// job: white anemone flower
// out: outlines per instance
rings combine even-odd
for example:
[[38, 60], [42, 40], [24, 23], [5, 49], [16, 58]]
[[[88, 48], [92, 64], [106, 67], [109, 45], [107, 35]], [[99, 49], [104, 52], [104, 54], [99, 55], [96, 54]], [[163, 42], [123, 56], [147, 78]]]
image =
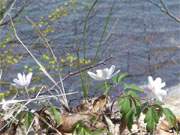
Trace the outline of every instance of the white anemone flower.
[[32, 73], [31, 72], [26, 75], [23, 73], [22, 74], [20, 73], [17, 74], [17, 78], [13, 79], [14, 84], [13, 82], [12, 86], [13, 85], [20, 88], [27, 88], [30, 84], [32, 77]]
[[96, 80], [100, 80], [99, 81], [111, 79], [111, 78], [116, 75], [121, 71], [119, 70], [115, 72], [114, 73], [115, 69], [115, 65], [113, 65], [108, 69], [109, 68], [100, 69], [96, 70], [96, 74], [92, 72], [88, 71], [87, 73], [88, 73], [90, 77]]
[[159, 77], [157, 77], [154, 81], [151, 75], [150, 77], [149, 75], [148, 80], [148, 89], [152, 91], [152, 93], [158, 100], [162, 102], [163, 98], [163, 97], [167, 95], [167, 91], [163, 89], [166, 85], [166, 83], [161, 81], [163, 80]]

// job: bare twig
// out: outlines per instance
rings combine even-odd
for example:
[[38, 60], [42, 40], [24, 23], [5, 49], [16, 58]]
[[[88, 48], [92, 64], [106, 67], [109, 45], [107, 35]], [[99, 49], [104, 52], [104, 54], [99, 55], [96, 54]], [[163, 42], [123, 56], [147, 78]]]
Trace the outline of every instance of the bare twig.
[[54, 127], [49, 123], [42, 117], [37, 113], [33, 114], [40, 119], [52, 129], [56, 131], [58, 135], [63, 135], [58, 131], [59, 130]]
[[[109, 57], [105, 59], [94, 65], [89, 66], [84, 68], [80, 70], [69, 73], [64, 76], [63, 81], [73, 76], [76, 76], [77, 75], [81, 73], [79, 72], [83, 72], [98, 66], [104, 64], [111, 59], [113, 58], [111, 57]], [[53, 90], [56, 86], [57, 85], [54, 85], [47, 90], [49, 91]], [[61, 82], [57, 82], [58, 84]], [[42, 93], [43, 94], [46, 92]]]
[[84, 53], [83, 51], [84, 58], [84, 60], [86, 56], [87, 44], [87, 39], [88, 25], [88, 19], [91, 13], [95, 7], [98, 1], [99, 0], [94, 0], [94, 1], [88, 12], [87, 17], [86, 15], [83, 29], [83, 49]]
[[171, 12], [170, 12], [168, 8], [165, 4], [163, 0], [160, 0], [160, 2], [162, 6], [165, 11], [164, 12], [177, 22], [180, 23], [180, 18], [179, 18], [176, 16]]
[[[29, 101], [28, 102], [28, 104], [33, 101], [43, 100], [51, 98], [60, 97], [64, 96], [63, 95], [63, 94], [59, 95], [49, 95], [51, 96], [47, 95], [46, 97], [46, 95], [39, 97], [36, 96], [35, 98], [22, 100], [14, 100], [14, 103], [13, 104], [25, 102]], [[66, 95], [72, 95], [78, 93], [76, 92], [73, 92], [69, 93], [64, 94]], [[0, 105], [3, 105], [5, 103], [1, 102], [0, 101]], [[9, 104], [11, 104], [10, 102]], [[7, 100], [7, 102], [8, 102], [8, 101]], [[27, 104], [26, 103], [26, 105], [27, 105]]]
[[[34, 101], [42, 100], [50, 98], [59, 97], [64, 96], [62, 95], [54, 95], [48, 96], [50, 95], [46, 96], [43, 96], [38, 98], [38, 97], [40, 93], [40, 91], [36, 96], [35, 98], [24, 100], [15, 100], [14, 99], [15, 97], [11, 100], [14, 100], [14, 101], [12, 102], [14, 103], [12, 103], [8, 101], [4, 102], [0, 102], [0, 105], [2, 105], [6, 103], [7, 104], [13, 104], [13, 107], [11, 107], [11, 111], [12, 110], [14, 106], [18, 103], [27, 102], [23, 104], [22, 105], [19, 109], [18, 107], [18, 110], [14, 116], [13, 117], [12, 115], [13, 119], [12, 118], [10, 122], [9, 120], [4, 126], [0, 128], [0, 131], [6, 127], [9, 123], [14, 120], [19, 113], [30, 103]], [[78, 93], [76, 92], [72, 92], [70, 93], [66, 93], [66, 95], [70, 95]]]
[[62, 89], [61, 88], [57, 83], [51, 76], [47, 71], [45, 68], [36, 58], [27, 47], [22, 41], [17, 34], [13, 21], [10, 15], [11, 21], [11, 22], [15, 36], [17, 39], [29, 54], [40, 68], [41, 71], [51, 80], [60, 91], [61, 94], [63, 94], [63, 96], [62, 100], [59, 101], [66, 107], [69, 108], [66, 96]]
[[[32, 27], [33, 25], [35, 29], [39, 35], [42, 40], [43, 40], [50, 51], [52, 56], [53, 56], [53, 58], [55, 61], [58, 67], [60, 67], [60, 65], [54, 52], [51, 46], [52, 45], [50, 45], [48, 40], [45, 36], [41, 31], [39, 28], [40, 27], [37, 27], [35, 23], [28, 17], [26, 17], [26, 19], [30, 24], [31, 22]], [[63, 84], [61, 75], [60, 70], [58, 70], [59, 72], [58, 73], [61, 86], [62, 92], [65, 93], [64, 85]], [[64, 98], [66, 98], [65, 96]]]
[[155, 6], [159, 8], [162, 12], [166, 14], [174, 20], [179, 23], [180, 23], [180, 18], [176, 16], [169, 10], [167, 6], [163, 0], [159, 0], [160, 2], [160, 4], [157, 3], [152, 0], [147, 0]]
[[10, 13], [14, 6], [16, 2], [16, 0], [12, 0], [14, 1], [11, 1], [11, 3], [8, 8], [3, 15], [3, 17], [0, 21], [0, 25], [4, 20]]
[[33, 125], [33, 124], [35, 120], [35, 118], [33, 118], [33, 119], [27, 130], [26, 135], [29, 135], [30, 130]]
[[69, 73], [68, 74], [64, 76], [63, 80], [64, 80], [72, 76], [74, 76], [80, 73], [81, 72], [83, 72], [98, 66], [104, 64], [106, 64], [104, 63], [108, 61], [113, 57], [109, 57], [105, 59], [96, 64], [92, 65], [91, 65], [80, 70]]
[[[12, 18], [12, 20], [13, 20], [19, 16], [26, 6], [26, 4], [24, 4], [17, 12]], [[10, 18], [8, 21], [7, 19], [4, 23], [3, 20], [0, 24], [0, 26], [6, 25], [10, 23]]]
[[45, 37], [45, 36], [38, 27], [37, 25], [36, 27], [36, 25], [30, 18], [26, 16], [27, 17], [25, 17], [28, 22], [33, 26], [41, 38], [45, 43], [46, 45], [49, 49], [55, 61], [57, 61], [57, 57], [56, 57], [52, 48], [50, 44], [49, 43], [48, 39], [46, 38]]

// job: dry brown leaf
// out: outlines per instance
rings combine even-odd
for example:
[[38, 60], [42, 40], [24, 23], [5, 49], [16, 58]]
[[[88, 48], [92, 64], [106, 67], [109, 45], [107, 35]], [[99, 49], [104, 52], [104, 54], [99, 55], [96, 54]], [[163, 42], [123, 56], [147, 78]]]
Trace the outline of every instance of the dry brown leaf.
[[165, 131], [161, 129], [157, 129], [157, 130], [156, 134], [159, 135], [174, 135], [176, 134]]
[[81, 104], [72, 109], [73, 114], [74, 113], [81, 113], [79, 112], [83, 113], [81, 112], [86, 113], [95, 113], [93, 114], [104, 111], [105, 109], [106, 111], [106, 107], [108, 100], [107, 96], [103, 95], [101, 96], [99, 96], [99, 97], [88, 100], [83, 101]]
[[106, 105], [108, 101], [108, 97], [104, 95], [103, 95], [99, 97], [95, 100], [94, 99], [93, 105], [92, 112], [95, 113], [104, 111], [106, 109]]
[[47, 109], [48, 108], [43, 107], [45, 108], [43, 108], [39, 111], [35, 112], [35, 114], [36, 112], [39, 120], [39, 122], [38, 122], [41, 128], [42, 129], [40, 130], [45, 129], [47, 128], [47, 124], [41, 119], [43, 119], [48, 123], [52, 125], [54, 128], [55, 126], [55, 124], [51, 118], [50, 114], [46, 113], [48, 112]]
[[91, 101], [86, 101], [88, 100], [84, 101], [79, 105], [72, 109], [72, 112], [76, 113], [81, 112], [89, 112], [92, 107], [92, 105]]
[[179, 124], [180, 122], [180, 116], [176, 116], [176, 119]]
[[97, 122], [96, 122], [95, 126], [95, 130], [98, 129], [104, 129], [108, 127], [105, 125], [106, 124], [100, 121], [99, 121]]
[[161, 130], [163, 130], [168, 132], [170, 130], [170, 126], [167, 120], [162, 120], [159, 126], [157, 127]]
[[[171, 135], [174, 134], [170, 132], [170, 131], [172, 127], [171, 128], [167, 120], [163, 119], [165, 120], [162, 120], [161, 122], [157, 128], [157, 133], [160, 135]], [[180, 116], [178, 116], [176, 117], [177, 123], [180, 123]]]
[[79, 121], [89, 121], [92, 117], [91, 115], [83, 114], [77, 114], [73, 113], [75, 114], [62, 115], [61, 117], [62, 123], [57, 129], [61, 132], [65, 133], [69, 133], [73, 131], [74, 125], [75, 124]]

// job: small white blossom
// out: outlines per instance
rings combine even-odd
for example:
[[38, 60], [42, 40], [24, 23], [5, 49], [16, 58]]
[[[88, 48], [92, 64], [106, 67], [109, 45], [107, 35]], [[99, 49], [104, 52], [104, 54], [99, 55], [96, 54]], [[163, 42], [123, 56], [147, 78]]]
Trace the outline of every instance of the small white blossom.
[[28, 87], [31, 81], [32, 77], [32, 73], [31, 72], [26, 75], [24, 73], [20, 74], [22, 73], [18, 73], [17, 78], [13, 79], [14, 84], [13, 82], [12, 86], [13, 85], [20, 88], [27, 87]]
[[96, 70], [96, 74], [92, 72], [88, 71], [87, 74], [88, 72], [89, 76], [96, 80], [100, 80], [99, 81], [111, 79], [111, 78], [116, 75], [121, 71], [119, 70], [115, 72], [114, 73], [115, 69], [115, 66], [113, 65], [108, 69], [109, 68], [100, 69]]
[[158, 100], [162, 101], [164, 96], [168, 95], [167, 94], [167, 91], [163, 89], [166, 85], [166, 83], [161, 81], [163, 80], [159, 77], [154, 80], [153, 79], [150, 75], [148, 78], [148, 89], [152, 91], [152, 93]]

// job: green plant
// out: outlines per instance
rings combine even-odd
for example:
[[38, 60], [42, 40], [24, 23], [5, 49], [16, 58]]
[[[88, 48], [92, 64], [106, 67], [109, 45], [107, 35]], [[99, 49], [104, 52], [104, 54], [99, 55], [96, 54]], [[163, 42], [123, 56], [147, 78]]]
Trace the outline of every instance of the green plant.
[[128, 92], [124, 94], [118, 98], [118, 103], [122, 117], [121, 119], [122, 119], [123, 124], [120, 126], [124, 126], [124, 123], [128, 128], [130, 131], [134, 122], [134, 119], [139, 117], [141, 112], [141, 101], [137, 94], [133, 91], [128, 91]]
[[80, 121], [76, 123], [75, 126], [73, 133], [73, 135], [100, 135], [104, 132], [102, 130], [98, 130], [98, 129], [94, 131], [92, 131], [87, 127], [86, 126], [83, 121]]

